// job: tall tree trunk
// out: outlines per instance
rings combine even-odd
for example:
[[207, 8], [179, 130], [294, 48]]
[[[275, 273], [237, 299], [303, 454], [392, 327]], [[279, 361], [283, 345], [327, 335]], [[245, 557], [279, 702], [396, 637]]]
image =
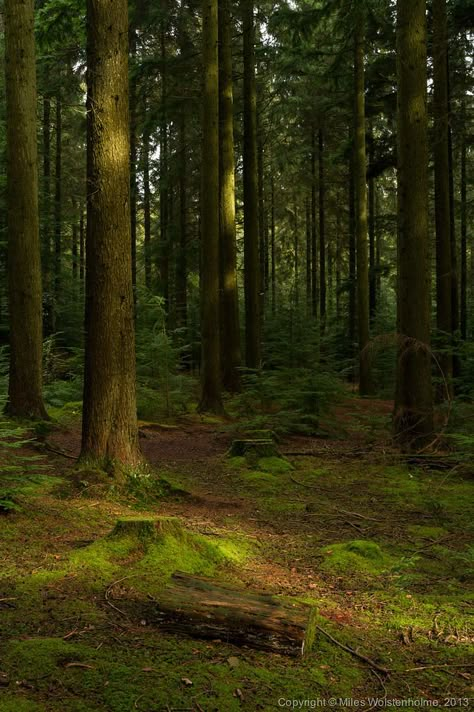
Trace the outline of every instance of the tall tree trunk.
[[450, 226], [451, 266], [451, 285], [452, 341], [453, 355], [452, 359], [453, 371], [453, 379], [459, 378], [461, 367], [460, 356], [456, 348], [460, 323], [459, 281], [458, 278], [458, 262], [455, 217], [454, 177], [453, 143], [452, 139], [451, 118], [452, 113], [451, 104], [450, 72], [449, 67], [449, 52], [447, 34], [447, 27], [446, 30], [446, 60], [447, 94], [448, 148], [449, 182]]
[[128, 82], [128, 4], [126, 0], [87, 0], [87, 174], [88, 178], [87, 223], [84, 402], [81, 458], [111, 469], [118, 475], [123, 468], [136, 466], [140, 459], [136, 406], [134, 314], [131, 255], [130, 184], [130, 138]]
[[298, 213], [298, 207], [295, 198], [293, 207], [294, 225], [294, 302], [297, 309], [299, 305], [299, 236]]
[[72, 274], [73, 284], [76, 285], [78, 277], [78, 252], [79, 242], [78, 238], [79, 236], [78, 225], [76, 221], [76, 216], [73, 217], [74, 221], [72, 224], [72, 239], [71, 243], [72, 263]]
[[466, 99], [463, 94], [462, 105], [462, 125], [461, 148], [460, 185], [460, 198], [461, 202], [460, 209], [461, 256], [460, 322], [461, 336], [463, 340], [467, 340], [467, 233], [467, 142], [466, 133], [467, 129], [466, 124]]
[[166, 37], [165, 24], [163, 19], [160, 33], [161, 61], [161, 106], [160, 129], [160, 229], [159, 264], [160, 286], [166, 310], [169, 310], [169, 195], [168, 154], [168, 129], [167, 106], [167, 83], [168, 79], [166, 49]]
[[176, 314], [178, 327], [185, 327], [187, 324], [187, 274], [188, 270], [187, 261], [187, 160], [186, 114], [184, 110], [180, 113], [179, 124], [179, 211], [179, 238], [178, 251], [176, 263]]
[[316, 207], [316, 144], [315, 129], [313, 124], [311, 136], [311, 242], [312, 264], [311, 268], [312, 274], [311, 278], [312, 284], [312, 316], [316, 319], [318, 315], [318, 275], [317, 264], [318, 260], [317, 247]]
[[308, 195], [305, 201], [305, 223], [306, 245], [306, 303], [308, 315], [311, 314], [312, 294], [312, 283], [311, 279], [312, 275], [311, 264], [311, 214], [310, 199]]
[[351, 356], [354, 356], [354, 347], [356, 339], [356, 321], [357, 317], [356, 312], [356, 226], [355, 203], [354, 157], [353, 152], [352, 153], [349, 164], [348, 192], [349, 210], [349, 222], [348, 226], [349, 250], [349, 321], [348, 328]]
[[[336, 318], [339, 323], [341, 313], [341, 284], [342, 262], [341, 215], [340, 211], [337, 211], [336, 220], [336, 254], [335, 258], [336, 266]], [[342, 203], [343, 195], [341, 195], [341, 205]]]
[[219, 119], [218, 115], [219, 97], [218, 64], [218, 0], [203, 0], [202, 10], [203, 14], [202, 36], [204, 85], [203, 90], [203, 153], [201, 165], [201, 338], [202, 345], [200, 412], [222, 413], [219, 329], [219, 142]]
[[364, 54], [365, 40], [365, 9], [357, 7], [356, 11], [355, 24], [354, 69], [355, 91], [355, 131], [354, 160], [356, 219], [357, 265], [357, 311], [359, 358], [359, 391], [361, 395], [368, 395], [373, 393], [368, 345], [370, 340], [369, 321], [369, 282], [367, 238], [368, 234], [367, 217], [367, 185], [366, 181], [367, 167], [366, 153], [365, 90]]
[[[377, 279], [376, 256], [376, 180], [374, 176], [369, 179], [368, 194], [369, 220], [368, 219], [369, 242], [369, 309], [370, 323], [373, 324], [376, 315], [377, 305]], [[374, 141], [372, 124], [370, 126], [369, 163], [371, 166], [374, 162]]]
[[271, 271], [272, 315], [275, 316], [276, 312], [276, 256], [275, 235], [276, 231], [275, 220], [275, 193], [274, 178], [272, 174], [270, 181], [271, 197], [270, 222], [270, 238], [271, 258], [270, 262], [271, 264]]
[[257, 119], [255, 68], [255, 46], [254, 9], [253, 0], [242, 0], [244, 85], [243, 90], [244, 114], [243, 165], [244, 211], [244, 277], [245, 309], [246, 365], [250, 368], [259, 368], [261, 364], [261, 326], [260, 291], [259, 234], [258, 203]]
[[231, 42], [231, 24], [229, 8], [229, 0], [220, 0], [219, 9], [219, 162], [220, 255], [220, 320], [222, 384], [230, 392], [237, 392], [240, 388], [240, 376], [241, 356], [237, 269], [236, 230], [235, 225], [235, 176], [234, 153], [233, 111], [232, 55]]
[[51, 98], [49, 94], [45, 94], [43, 100], [43, 186], [42, 257], [43, 297], [45, 297], [44, 327], [47, 334], [54, 333], [54, 309], [53, 300], [54, 289], [53, 266], [54, 262], [53, 257], [54, 252], [51, 242]]
[[397, 366], [397, 379], [394, 426], [396, 436], [402, 445], [415, 448], [426, 442], [433, 432], [433, 414], [430, 343], [430, 259], [428, 217], [428, 148], [427, 125], [427, 61], [426, 0], [398, 0], [397, 9], [398, 138], [398, 327], [400, 343]]
[[[440, 350], [438, 360], [449, 388], [449, 395], [452, 394], [452, 262], [453, 256], [451, 250], [451, 211], [449, 177], [448, 95], [447, 58], [447, 23], [446, 0], [433, 0], [433, 65], [434, 87], [434, 147], [435, 193], [436, 243], [436, 278], [437, 324]], [[447, 397], [444, 382], [439, 390], [440, 397]]]
[[[130, 82], [129, 98], [130, 122], [130, 202], [131, 224], [131, 249], [132, 271], [132, 281], [134, 292], [134, 300], [136, 300], [137, 268], [137, 196], [138, 192], [137, 179], [137, 100], [136, 83], [133, 76]], [[136, 32], [134, 27], [130, 27], [130, 60], [133, 70], [136, 60]]]
[[143, 209], [144, 231], [144, 256], [145, 278], [145, 284], [147, 289], [151, 289], [152, 281], [152, 256], [151, 252], [152, 248], [151, 241], [151, 203], [150, 180], [150, 140], [148, 127], [144, 128], [142, 139], [143, 175]]
[[38, 165], [36, 123], [36, 85], [34, 19], [34, 2], [29, 0], [19, 3], [15, 0], [4, 0], [6, 96], [7, 150], [8, 270], [10, 331], [10, 356], [8, 401], [6, 410], [10, 415], [28, 418], [47, 418], [42, 397], [42, 302], [38, 196]]
[[56, 330], [56, 322], [61, 290], [61, 270], [62, 248], [62, 108], [59, 93], [56, 98], [56, 118], [55, 122], [56, 134], [55, 176], [54, 228], [55, 240], [54, 275], [54, 290], [53, 329]]
[[323, 333], [325, 328], [326, 310], [326, 246], [325, 223], [325, 190], [324, 149], [324, 136], [323, 131], [320, 127], [318, 134], [318, 154], [319, 176], [319, 266], [320, 286], [319, 290], [320, 302], [320, 321], [321, 333]]
[[85, 277], [85, 225], [83, 208], [81, 205], [80, 211], [79, 234], [79, 278], [82, 284]]
[[260, 306], [261, 320], [263, 321], [265, 309], [265, 226], [264, 183], [264, 153], [262, 133], [257, 111], [257, 159], [258, 181], [258, 201], [259, 255], [260, 295]]

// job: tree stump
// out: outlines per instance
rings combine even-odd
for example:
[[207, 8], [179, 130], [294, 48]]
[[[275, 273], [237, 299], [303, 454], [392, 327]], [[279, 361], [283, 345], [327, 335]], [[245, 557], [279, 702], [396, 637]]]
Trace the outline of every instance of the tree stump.
[[267, 457], [278, 457], [280, 456], [272, 439], [246, 439], [244, 440], [234, 440], [230, 449], [230, 456], [235, 457], [249, 457], [256, 460]]
[[183, 529], [178, 518], [174, 517], [125, 517], [117, 520], [114, 528], [110, 534], [113, 537], [130, 536], [135, 537], [142, 542], [148, 542], [153, 540], [164, 534], [183, 535]]
[[153, 614], [148, 617], [150, 622], [169, 632], [197, 638], [210, 639], [289, 656], [301, 656], [310, 652], [313, 645], [316, 629], [316, 610], [305, 604], [282, 604], [269, 594], [255, 592], [216, 583], [212, 580], [176, 572], [172, 578], [172, 584], [161, 594], [157, 603], [153, 602]]

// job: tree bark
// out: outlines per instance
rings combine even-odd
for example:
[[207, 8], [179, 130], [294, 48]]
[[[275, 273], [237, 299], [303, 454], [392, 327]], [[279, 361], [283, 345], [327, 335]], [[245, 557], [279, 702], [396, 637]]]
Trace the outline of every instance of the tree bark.
[[[433, 68], [434, 90], [434, 148], [435, 194], [436, 248], [436, 283], [437, 325], [439, 344], [439, 352], [437, 358], [449, 388], [449, 395], [452, 395], [453, 360], [452, 355], [452, 268], [453, 256], [451, 250], [451, 215], [449, 159], [447, 49], [447, 21], [446, 0], [433, 0]], [[443, 383], [437, 393], [441, 399], [447, 396]]]
[[203, 90], [203, 152], [201, 170], [201, 334], [202, 349], [201, 370], [201, 397], [199, 405], [199, 412], [223, 413], [221, 390], [219, 319], [219, 124], [218, 117], [219, 95], [218, 66], [218, 0], [202, 0], [203, 19], [202, 34], [204, 83]]
[[255, 69], [255, 36], [253, 0], [242, 0], [244, 84], [243, 91], [244, 113], [243, 164], [244, 210], [244, 278], [245, 308], [246, 366], [257, 370], [261, 364], [261, 334], [259, 236], [258, 201], [257, 118]]
[[55, 120], [56, 138], [55, 173], [55, 191], [54, 214], [54, 241], [55, 245], [54, 258], [54, 292], [53, 315], [53, 331], [57, 330], [57, 323], [58, 305], [60, 300], [61, 286], [62, 238], [62, 108], [59, 93], [56, 97], [56, 116]]
[[150, 181], [150, 149], [149, 128], [145, 127], [142, 138], [143, 175], [143, 209], [144, 231], [144, 256], [145, 278], [145, 285], [147, 289], [151, 289], [152, 283], [151, 226], [151, 204]]
[[240, 386], [241, 351], [237, 273], [237, 260], [235, 214], [235, 176], [234, 153], [233, 109], [232, 55], [231, 42], [231, 22], [228, 0], [221, 0], [219, 6], [219, 162], [220, 260], [220, 337], [222, 381], [224, 388], [230, 392], [239, 392]]
[[466, 134], [467, 130], [466, 123], [466, 99], [463, 94], [462, 105], [462, 124], [461, 149], [460, 184], [460, 222], [461, 244], [461, 273], [460, 306], [460, 319], [461, 339], [467, 340], [467, 324], [468, 320], [467, 299], [467, 139]]
[[[134, 292], [134, 299], [136, 302], [137, 266], [137, 196], [138, 192], [137, 179], [137, 99], [136, 84], [134, 78], [130, 82], [129, 100], [130, 120], [130, 202], [131, 224], [131, 249], [132, 281]], [[130, 61], [133, 69], [136, 60], [136, 32], [134, 27], [130, 27]]]
[[36, 84], [34, 18], [34, 2], [29, 0], [19, 3], [15, 0], [4, 0], [7, 146], [8, 273], [10, 330], [10, 355], [8, 400], [6, 409], [9, 415], [28, 418], [47, 418], [42, 396], [42, 299], [38, 196], [38, 166], [36, 120]]
[[161, 61], [161, 106], [160, 129], [160, 243], [158, 252], [159, 256], [159, 270], [161, 294], [164, 300], [165, 310], [169, 310], [169, 195], [168, 148], [167, 87], [168, 78], [166, 50], [166, 38], [165, 25], [163, 19], [160, 33]]
[[45, 300], [44, 327], [47, 334], [54, 333], [54, 319], [53, 298], [54, 290], [53, 267], [53, 251], [51, 241], [51, 98], [49, 94], [45, 94], [43, 100], [43, 183], [42, 258], [43, 296]]
[[130, 142], [128, 76], [128, 3], [124, 0], [87, 0], [87, 226], [84, 402], [81, 459], [110, 469], [118, 475], [124, 468], [136, 466], [140, 460], [136, 408], [134, 314], [131, 258], [130, 179]]
[[355, 98], [355, 133], [354, 156], [356, 237], [357, 247], [357, 313], [359, 356], [359, 393], [363, 396], [373, 393], [368, 345], [370, 340], [369, 319], [369, 280], [367, 238], [368, 233], [367, 216], [367, 184], [366, 180], [367, 170], [366, 145], [365, 96], [364, 50], [365, 40], [365, 11], [357, 7], [355, 21], [354, 64]]
[[357, 318], [356, 311], [356, 227], [355, 204], [355, 188], [354, 171], [353, 169], [354, 163], [353, 151], [349, 163], [348, 195], [349, 207], [349, 222], [348, 226], [349, 250], [349, 319], [348, 330], [349, 336], [351, 357], [354, 356], [354, 347], [356, 339], [356, 322]]
[[433, 430], [433, 413], [430, 341], [430, 261], [428, 215], [428, 147], [427, 124], [427, 57], [426, 0], [398, 0], [397, 9], [398, 150], [398, 327], [400, 343], [397, 366], [397, 381], [394, 420], [395, 435], [402, 446], [413, 449], [421, 446], [431, 437]]
[[271, 267], [271, 273], [272, 315], [275, 316], [276, 312], [276, 251], [275, 238], [276, 234], [275, 217], [275, 191], [274, 178], [272, 174], [270, 183], [271, 195], [270, 222], [270, 245], [271, 257], [270, 261]]
[[312, 284], [311, 253], [311, 214], [310, 199], [308, 195], [305, 201], [305, 223], [306, 245], [306, 303], [308, 316], [311, 314], [312, 296]]
[[320, 286], [319, 290], [320, 314], [320, 325], [321, 333], [324, 333], [326, 314], [326, 245], [325, 222], [325, 193], [326, 189], [325, 184], [324, 155], [324, 136], [323, 131], [320, 127], [318, 134], [318, 156], [319, 178], [319, 268]]
[[311, 135], [311, 242], [312, 264], [311, 268], [312, 296], [312, 316], [316, 319], [318, 315], [318, 274], [317, 265], [318, 261], [317, 246], [316, 208], [316, 146], [315, 129], [313, 124]]

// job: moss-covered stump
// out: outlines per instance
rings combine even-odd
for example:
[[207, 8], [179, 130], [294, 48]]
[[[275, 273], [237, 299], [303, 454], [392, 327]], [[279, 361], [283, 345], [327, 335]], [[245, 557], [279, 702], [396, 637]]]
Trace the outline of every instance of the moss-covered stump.
[[247, 439], [243, 440], [234, 440], [231, 446], [229, 453], [230, 457], [244, 457], [256, 460], [268, 457], [278, 457], [279, 454], [273, 440], [269, 439]]
[[143, 542], [152, 541], [161, 535], [170, 534], [180, 537], [183, 533], [183, 529], [178, 518], [172, 517], [126, 517], [118, 519], [110, 535], [113, 537], [134, 537]]
[[313, 646], [316, 629], [316, 609], [304, 604], [284, 605], [268, 594], [253, 592], [240, 588], [225, 586], [212, 580], [176, 572], [172, 577], [172, 583], [160, 596], [158, 602], [153, 604], [153, 613], [148, 619], [167, 632], [203, 639], [220, 640], [242, 646], [297, 657], [309, 653]]

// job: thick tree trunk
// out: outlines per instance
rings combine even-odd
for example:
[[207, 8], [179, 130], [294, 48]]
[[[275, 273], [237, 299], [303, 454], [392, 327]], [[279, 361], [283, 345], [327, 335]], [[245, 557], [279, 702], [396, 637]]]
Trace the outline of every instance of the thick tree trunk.
[[34, 2], [29, 0], [19, 3], [15, 0], [4, 0], [6, 95], [7, 151], [8, 269], [10, 332], [10, 361], [7, 412], [13, 416], [32, 418], [47, 418], [42, 398], [42, 302], [38, 196], [38, 166], [36, 120], [36, 85], [34, 19]]
[[201, 165], [201, 338], [202, 343], [200, 412], [222, 413], [220, 356], [219, 321], [219, 125], [218, 116], [219, 94], [218, 69], [218, 0], [202, 0], [203, 22], [202, 33], [204, 87], [203, 85], [203, 153]]
[[244, 207], [244, 277], [245, 309], [246, 363], [247, 367], [255, 369], [261, 366], [261, 337], [260, 280], [258, 200], [257, 121], [255, 68], [255, 37], [253, 0], [242, 0], [244, 84], [243, 90], [244, 112], [243, 167]]
[[128, 5], [126, 0], [87, 0], [87, 170], [88, 180], [87, 213], [85, 377], [81, 460], [93, 460], [103, 467], [112, 467], [118, 473], [124, 467], [134, 467], [140, 460], [136, 408], [134, 317], [130, 235], [130, 138], [128, 82]]
[[361, 395], [368, 395], [374, 392], [371, 377], [370, 360], [368, 348], [370, 338], [369, 323], [369, 282], [367, 238], [368, 234], [367, 215], [367, 185], [366, 181], [367, 167], [366, 153], [365, 88], [364, 56], [365, 34], [365, 14], [363, 9], [357, 8], [355, 20], [354, 63], [355, 97], [355, 130], [354, 159], [356, 236], [357, 248], [357, 312], [359, 359], [359, 391]]
[[[452, 395], [452, 371], [453, 367], [452, 352], [452, 275], [453, 257], [451, 249], [451, 214], [449, 160], [447, 51], [447, 23], [446, 0], [433, 0], [433, 67], [434, 89], [434, 147], [435, 193], [436, 243], [436, 287], [437, 325], [440, 351], [437, 358], [449, 388], [449, 394]], [[444, 382], [439, 390], [439, 396], [444, 399], [447, 395]]]
[[394, 421], [395, 434], [401, 445], [413, 448], [420, 447], [433, 433], [433, 414], [430, 341], [430, 259], [428, 217], [428, 148], [427, 125], [427, 63], [426, 0], [398, 0], [397, 23], [398, 130], [398, 255], [399, 263], [398, 286], [398, 327], [400, 343], [397, 367], [397, 382]]
[[240, 375], [238, 370], [241, 365], [241, 356], [237, 269], [236, 230], [235, 223], [235, 176], [234, 153], [233, 109], [232, 57], [231, 40], [231, 24], [228, 0], [224, 0], [219, 3], [219, 159], [219, 202], [220, 224], [220, 338], [222, 381], [224, 388], [230, 392], [240, 391]]
[[318, 156], [319, 178], [319, 269], [320, 285], [319, 289], [320, 317], [320, 323], [321, 333], [323, 333], [325, 328], [326, 310], [326, 251], [325, 216], [325, 193], [326, 189], [325, 184], [324, 153], [324, 136], [323, 131], [320, 127], [318, 134]]

